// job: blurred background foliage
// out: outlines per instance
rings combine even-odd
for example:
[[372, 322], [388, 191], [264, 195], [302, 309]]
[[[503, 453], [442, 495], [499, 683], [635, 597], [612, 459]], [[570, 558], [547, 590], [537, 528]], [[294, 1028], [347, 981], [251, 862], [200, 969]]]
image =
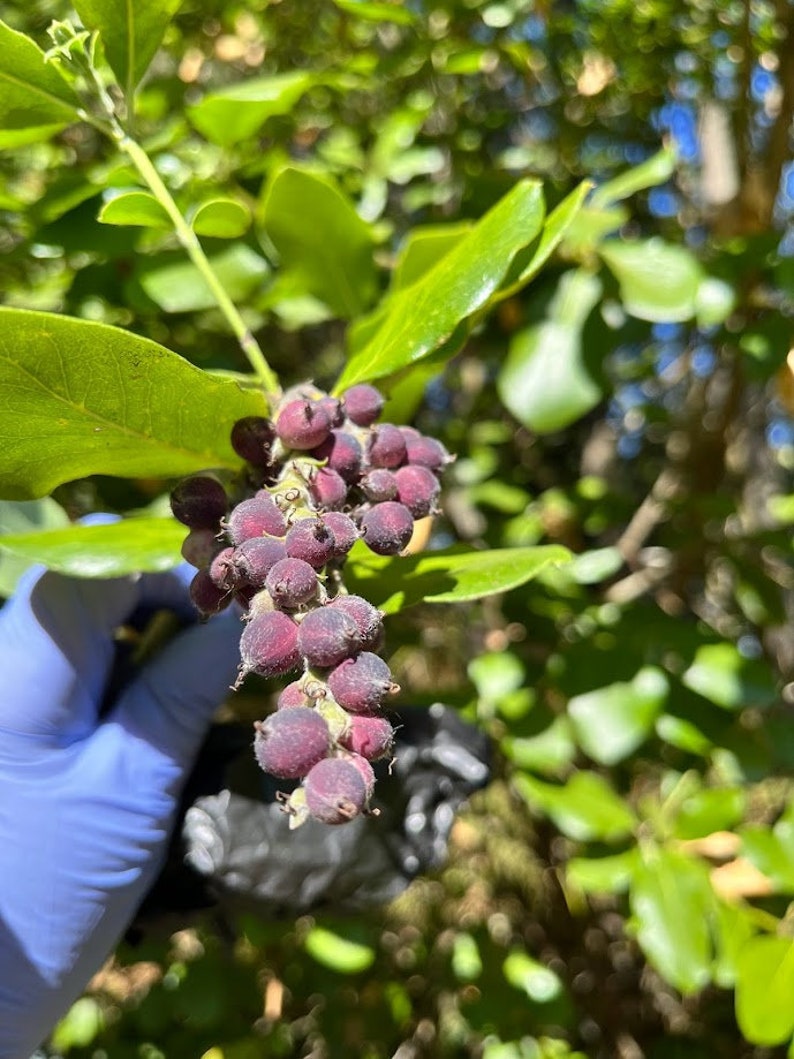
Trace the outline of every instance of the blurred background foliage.
[[[794, 379], [789, 355], [794, 304], [794, 176], [790, 136], [794, 99], [794, 6], [787, 0], [299, 0], [184, 0], [139, 95], [138, 133], [182, 207], [191, 212], [224, 197], [204, 215], [207, 251], [282, 378], [329, 384], [377, 323], [377, 302], [422, 276], [520, 176], [541, 176], [550, 209], [586, 178], [596, 186], [539, 281], [504, 298], [442, 371], [431, 361], [391, 381], [389, 416], [440, 436], [459, 457], [446, 478], [445, 517], [436, 522], [430, 546], [461, 540], [479, 547], [561, 542], [578, 557], [526, 587], [474, 607], [417, 607], [389, 619], [389, 651], [407, 702], [447, 701], [494, 738], [494, 780], [455, 821], [447, 866], [371, 916], [217, 922], [211, 915], [123, 946], [54, 1034], [50, 1054], [114, 1059], [300, 1057], [543, 1059], [794, 1056], [794, 945], [789, 900], [794, 893], [793, 556]], [[135, 174], [87, 124], [0, 153], [0, 285], [5, 303], [118, 324], [158, 340], [207, 370], [243, 371], [246, 366], [198, 277], [169, 234], [156, 226], [124, 227]], [[1, 505], [4, 530], [33, 520], [50, 526], [94, 508], [132, 510], [159, 496], [162, 482], [92, 479], [58, 489], [52, 507]], [[47, 24], [72, 12], [63, 0], [4, 0], [0, 17], [46, 46]]]

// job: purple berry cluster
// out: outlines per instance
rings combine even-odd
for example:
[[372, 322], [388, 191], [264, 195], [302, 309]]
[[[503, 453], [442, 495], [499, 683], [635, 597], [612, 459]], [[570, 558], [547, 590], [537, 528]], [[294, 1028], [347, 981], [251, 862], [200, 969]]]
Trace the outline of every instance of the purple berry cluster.
[[359, 538], [377, 555], [397, 555], [409, 545], [415, 520], [436, 513], [440, 489], [439, 474], [451, 458], [442, 444], [412, 428], [378, 422], [385, 400], [377, 388], [364, 384], [351, 387], [338, 400], [308, 385], [287, 393], [271, 420], [251, 416], [233, 424], [231, 445], [247, 465], [245, 480], [228, 489], [213, 475], [197, 475], [180, 482], [171, 495], [172, 512], [189, 530], [182, 547], [183, 557], [198, 569], [189, 592], [200, 614], [210, 617], [237, 599], [244, 611], [239, 684], [250, 672], [267, 678], [297, 674], [279, 695], [277, 711], [255, 725], [254, 753], [262, 769], [278, 778], [303, 781], [283, 802], [295, 826], [310, 816], [327, 824], [342, 824], [370, 810], [375, 778], [371, 763], [391, 754], [394, 728], [381, 711], [388, 696], [399, 690], [381, 654], [384, 615], [361, 596], [347, 594], [341, 573], [346, 556]]

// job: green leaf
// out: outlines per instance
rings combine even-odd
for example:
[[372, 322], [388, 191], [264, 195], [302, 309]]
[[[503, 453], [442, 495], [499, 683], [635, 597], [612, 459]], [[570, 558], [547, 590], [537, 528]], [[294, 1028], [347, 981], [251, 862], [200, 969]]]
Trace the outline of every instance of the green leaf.
[[572, 562], [566, 569], [566, 573], [578, 584], [597, 584], [614, 575], [624, 565], [624, 559], [620, 551], [614, 547], [604, 547], [583, 552], [575, 556]]
[[411, 25], [415, 20], [415, 15], [400, 3], [375, 2], [377, 0], [333, 0], [334, 4], [343, 11], [368, 21], [382, 22], [384, 21], [400, 25]]
[[508, 955], [503, 964], [503, 973], [507, 982], [515, 988], [521, 990], [535, 1003], [547, 1003], [558, 998], [563, 992], [563, 983], [554, 972], [521, 950], [515, 950]]
[[305, 949], [317, 962], [334, 971], [344, 974], [358, 974], [370, 968], [375, 960], [376, 953], [372, 947], [346, 938], [324, 927], [314, 926], [307, 934], [304, 941]]
[[[217, 304], [215, 296], [198, 269], [180, 256], [166, 264], [156, 263], [143, 265], [138, 274], [138, 281], [148, 297], [166, 312], [189, 312], [214, 308]], [[208, 257], [213, 269], [232, 300], [236, 302], [245, 302], [259, 287], [269, 271], [264, 259], [244, 243], [236, 243], [221, 251]]]
[[553, 776], [559, 774], [562, 769], [571, 764], [578, 752], [572, 736], [570, 721], [565, 715], [559, 715], [549, 724], [535, 735], [525, 736], [504, 736], [500, 742], [500, 748], [508, 759], [518, 768]]
[[[475, 314], [485, 309], [505, 279], [516, 256], [534, 242], [540, 232], [544, 214], [542, 191], [539, 181], [523, 180], [512, 189], [425, 275], [420, 285], [399, 291], [389, 299], [389, 308], [382, 325], [366, 344], [351, 356], [336, 387], [337, 393], [356, 383], [382, 378], [421, 360], [437, 350], [452, 337], [458, 328], [468, 324]], [[450, 355], [457, 346], [454, 342], [450, 349]]]
[[526, 674], [525, 667], [517, 655], [506, 651], [494, 651], [480, 655], [469, 663], [467, 671], [470, 678], [476, 687], [478, 696], [482, 703], [497, 704], [506, 696], [522, 687]]
[[31, 562], [42, 563], [51, 569], [70, 576], [85, 578], [105, 578], [122, 576], [140, 571], [159, 572], [173, 568], [181, 562], [180, 548], [186, 534], [185, 526], [173, 519], [136, 517], [109, 524], [77, 526], [73, 525], [63, 529], [0, 536], [0, 550]]
[[74, 1048], [88, 1047], [105, 1027], [106, 1021], [104, 1012], [99, 1002], [94, 997], [82, 997], [76, 1001], [54, 1029], [52, 1036], [52, 1046], [61, 1052], [67, 1052]]
[[78, 119], [79, 99], [53, 63], [46, 63], [43, 53], [31, 39], [0, 21], [0, 148], [12, 147], [50, 136], [53, 132]]
[[557, 291], [549, 307], [546, 319], [519, 332], [511, 341], [508, 357], [497, 379], [497, 388], [502, 401], [515, 418], [533, 432], [543, 434], [563, 429], [596, 406], [603, 396], [601, 386], [593, 379], [585, 363], [582, 332], [586, 319], [599, 300], [602, 288], [597, 277], [585, 270], [572, 270], [560, 277]]
[[192, 219], [191, 226], [197, 234], [209, 237], [222, 238], [237, 238], [247, 231], [251, 222], [251, 212], [245, 205], [236, 199], [226, 198], [217, 198], [208, 201], [199, 206]]
[[681, 804], [674, 822], [674, 833], [676, 837], [685, 840], [700, 838], [718, 831], [723, 831], [734, 827], [742, 818], [746, 803], [746, 792], [741, 787], [720, 787], [700, 790], [687, 797]]
[[370, 304], [376, 293], [377, 276], [373, 259], [373, 232], [371, 226], [359, 217], [352, 204], [329, 178], [304, 170], [289, 166], [280, 171], [268, 185], [263, 207], [263, 223], [268, 235], [279, 253], [283, 269], [302, 280], [307, 292], [321, 299], [339, 316], [346, 319], [359, 314]]
[[667, 698], [669, 685], [664, 673], [658, 668], [648, 666], [641, 669], [630, 683], [619, 682], [573, 697], [568, 704], [568, 713], [571, 718], [576, 738], [585, 753], [600, 764], [613, 765], [622, 760], [639, 747], [653, 730], [654, 723]]
[[102, 206], [97, 218], [100, 223], [118, 225], [139, 226], [167, 230], [174, 227], [165, 209], [152, 194], [144, 191], [132, 191], [116, 195]]
[[546, 783], [526, 774], [515, 776], [514, 783], [517, 790], [530, 806], [541, 810], [548, 815], [564, 834], [577, 841], [602, 840], [608, 842], [618, 840], [630, 833], [635, 823], [635, 817], [628, 805], [618, 796], [601, 776], [591, 772], [576, 772], [564, 786]]
[[[38, 500], [18, 502], [8, 501], [0, 501], [0, 535], [58, 528], [69, 524], [68, 516], [61, 506], [50, 498], [43, 498]], [[21, 575], [31, 565], [31, 561], [8, 553], [2, 553], [0, 557], [0, 596], [11, 596]]]
[[730, 903], [717, 899], [715, 905], [714, 941], [716, 950], [713, 972], [715, 984], [725, 989], [735, 987], [741, 953], [748, 940], [756, 933], [753, 917], [753, 911], [745, 905]]
[[638, 853], [636, 847], [626, 851], [612, 855], [592, 858], [576, 857], [568, 861], [565, 870], [566, 881], [572, 886], [588, 894], [613, 894], [625, 892], [629, 887], [638, 859]]
[[471, 223], [465, 221], [452, 224], [420, 226], [410, 230], [401, 247], [391, 279], [391, 290], [396, 291], [410, 286], [419, 280], [463, 239], [472, 227]]
[[99, 31], [107, 60], [130, 102], [135, 89], [146, 72], [162, 40], [169, 23], [181, 5], [183, 0], [73, 0], [73, 5], [86, 29]]
[[598, 248], [600, 254], [620, 284], [620, 294], [626, 311], [637, 318], [654, 322], [679, 322], [691, 319], [696, 313], [698, 292], [703, 276], [700, 264], [691, 252], [684, 247], [668, 244], [658, 237], [653, 239], [624, 242], [614, 239], [601, 243]]
[[682, 676], [682, 684], [719, 706], [732, 710], [748, 707], [765, 707], [775, 702], [777, 697], [776, 685], [767, 665], [763, 661], [744, 658], [733, 643], [724, 642], [699, 646], [692, 663]]
[[698, 286], [695, 298], [695, 310], [698, 327], [705, 328], [722, 324], [734, 310], [736, 303], [736, 292], [729, 284], [722, 280], [712, 277], [705, 277]]
[[57, 485], [90, 474], [105, 474], [126, 477], [176, 476], [212, 467], [237, 469], [241, 464], [229, 441], [229, 430], [238, 417], [267, 414], [263, 397], [232, 382], [211, 377], [155, 342], [107, 325], [38, 312], [0, 308], [0, 498], [29, 499], [47, 494]]
[[673, 146], [664, 148], [645, 161], [599, 186], [593, 192], [590, 203], [594, 208], [603, 209], [631, 196], [639, 191], [659, 185], [667, 181], [674, 173], [678, 154]]
[[760, 871], [769, 879], [776, 892], [787, 893], [794, 893], [794, 825], [785, 819], [777, 823], [770, 832], [769, 827], [755, 826], [747, 826], [740, 831], [742, 842], [742, 854]]
[[389, 614], [421, 602], [439, 603], [464, 602], [511, 590], [531, 580], [550, 564], [569, 561], [570, 553], [566, 548], [556, 545], [476, 551], [449, 550], [405, 557], [386, 558], [372, 554], [361, 542], [352, 550], [346, 569], [346, 582], [351, 591], [360, 593]]
[[470, 933], [460, 933], [455, 936], [452, 953], [451, 964], [453, 973], [459, 981], [473, 981], [480, 977], [483, 969], [482, 960], [476, 940]]
[[232, 146], [254, 135], [269, 118], [289, 113], [300, 98], [317, 81], [314, 74], [302, 71], [293, 71], [266, 77], [243, 81], [208, 94], [197, 104], [187, 108], [188, 116], [195, 127], [209, 140], [223, 146]]
[[651, 963], [667, 981], [684, 994], [697, 992], [710, 982], [712, 954], [710, 931], [710, 922], [714, 909], [714, 897], [707, 870], [703, 864], [677, 851], [654, 847], [644, 850], [642, 859], [635, 868], [630, 894], [631, 908], [635, 923], [637, 940]]
[[794, 1031], [794, 939], [780, 936], [757, 936], [747, 941], [738, 956], [738, 971], [736, 985], [736, 1018], [742, 1034], [751, 1043], [764, 1046], [772, 1046], [784, 1043]]

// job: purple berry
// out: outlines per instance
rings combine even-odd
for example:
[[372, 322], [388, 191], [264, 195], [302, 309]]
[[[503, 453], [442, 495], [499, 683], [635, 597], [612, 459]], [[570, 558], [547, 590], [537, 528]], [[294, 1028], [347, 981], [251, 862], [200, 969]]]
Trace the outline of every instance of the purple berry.
[[298, 646], [309, 665], [324, 668], [335, 666], [358, 650], [359, 638], [357, 626], [353, 619], [340, 611], [325, 607], [319, 607], [305, 615], [300, 625], [298, 635]]
[[389, 667], [379, 656], [371, 652], [364, 651], [353, 658], [348, 658], [341, 662], [329, 675], [327, 680], [330, 691], [339, 705], [352, 712], [371, 712], [379, 707], [386, 695], [396, 690]]
[[367, 803], [367, 792], [366, 783], [362, 775], [353, 763], [343, 758], [326, 758], [314, 766], [307, 775], [304, 781], [306, 804], [310, 813], [315, 819], [330, 825], [343, 824], [353, 819], [365, 810]]
[[451, 462], [451, 458], [445, 447], [437, 439], [422, 435], [417, 432], [416, 437], [406, 437], [407, 462], [412, 465], [419, 465], [435, 472], [442, 470], [445, 465]]
[[334, 555], [335, 547], [335, 536], [322, 517], [308, 517], [296, 521], [288, 531], [285, 541], [287, 554], [291, 557], [302, 559], [319, 571]]
[[312, 453], [316, 458], [326, 460], [326, 466], [339, 474], [348, 482], [354, 482], [360, 473], [363, 456], [363, 451], [361, 445], [355, 436], [343, 430], [335, 429], [322, 445], [318, 446]]
[[277, 710], [296, 708], [294, 707], [308, 707], [313, 704], [313, 700], [306, 694], [301, 680], [296, 680], [287, 685], [280, 693], [277, 700]]
[[318, 399], [317, 403], [327, 412], [332, 427], [338, 427], [342, 425], [345, 417], [343, 405], [341, 400], [327, 395]]
[[255, 537], [245, 541], [238, 547], [234, 549], [232, 561], [239, 578], [243, 578], [254, 588], [260, 589], [265, 587], [267, 577], [273, 566], [280, 561], [286, 559], [287, 555], [285, 544], [281, 538], [273, 537]]
[[276, 433], [288, 448], [300, 450], [314, 449], [325, 441], [331, 431], [331, 421], [328, 411], [321, 403], [302, 398], [290, 401], [282, 407], [275, 424]]
[[372, 551], [381, 555], [395, 555], [404, 550], [411, 538], [413, 531], [413, 517], [407, 507], [397, 501], [387, 501], [373, 507], [365, 513], [361, 521], [361, 527], [365, 542]]
[[406, 506], [414, 518], [421, 518], [427, 516], [435, 509], [440, 491], [440, 483], [432, 471], [422, 465], [409, 465], [398, 469], [394, 474], [397, 486], [399, 501]]
[[235, 554], [235, 549], [230, 546], [221, 550], [213, 559], [209, 567], [209, 575], [215, 585], [220, 589], [226, 592], [232, 591], [237, 587], [240, 580], [240, 576], [234, 562]]
[[190, 531], [183, 541], [181, 548], [181, 554], [185, 561], [198, 569], [202, 569], [208, 567], [219, 548], [219, 543], [216, 536], [217, 528], [215, 529], [194, 529]]
[[281, 779], [295, 779], [305, 776], [316, 764], [324, 759], [329, 751], [331, 742], [329, 729], [324, 719], [315, 711], [305, 706], [300, 706], [272, 714], [256, 726], [254, 749], [258, 763], [263, 770]]
[[366, 384], [358, 384], [345, 391], [342, 397], [346, 414], [353, 423], [360, 426], [369, 426], [376, 421], [383, 409], [385, 401], [381, 393], [373, 386]]
[[361, 647], [364, 650], [372, 650], [379, 641], [383, 627], [383, 613], [362, 597], [357, 595], [338, 595], [327, 605], [330, 609], [340, 611], [353, 619], [358, 629]]
[[367, 452], [367, 459], [370, 467], [392, 469], [398, 467], [405, 461], [407, 449], [405, 440], [399, 429], [391, 424], [383, 424], [372, 431]]
[[369, 501], [376, 503], [397, 499], [397, 483], [393, 472], [384, 468], [369, 471], [362, 479], [359, 484], [362, 491]]
[[334, 470], [327, 467], [318, 468], [312, 478], [310, 488], [313, 498], [317, 506], [327, 509], [339, 508], [345, 502], [347, 495], [347, 485], [343, 478]]
[[202, 616], [209, 616], [217, 613], [224, 609], [231, 601], [230, 593], [219, 588], [214, 584], [207, 570], [203, 569], [198, 571], [192, 580], [188, 590], [193, 603]]
[[287, 557], [275, 563], [267, 574], [265, 585], [277, 606], [290, 609], [299, 607], [316, 596], [319, 584], [314, 568], [301, 559]]
[[351, 549], [360, 536], [358, 529], [352, 519], [346, 514], [336, 511], [323, 513], [322, 519], [324, 523], [333, 533], [335, 541], [333, 558], [340, 559], [344, 558]]
[[281, 611], [257, 612], [246, 625], [241, 636], [240, 645], [243, 672], [253, 672], [265, 677], [277, 676], [298, 668], [301, 661], [301, 654], [298, 645], [298, 627], [290, 617]]
[[191, 529], [217, 529], [227, 510], [228, 501], [225, 489], [217, 479], [207, 476], [194, 476], [181, 481], [173, 491], [170, 498], [171, 508], [175, 518]]
[[368, 803], [373, 793], [376, 779], [374, 771], [369, 761], [362, 756], [356, 753], [350, 753], [345, 759], [356, 767], [365, 783], [367, 801]]
[[275, 437], [275, 431], [271, 422], [267, 418], [250, 416], [240, 419], [233, 425], [231, 433], [231, 444], [234, 450], [241, 458], [254, 465], [260, 467], [266, 466], [270, 460], [271, 447]]
[[265, 536], [282, 537], [286, 532], [286, 522], [282, 513], [270, 496], [261, 495], [243, 501], [233, 509], [224, 525], [227, 535], [233, 544], [238, 545], [249, 539]]
[[369, 761], [374, 761], [390, 755], [392, 750], [394, 733], [391, 723], [382, 715], [371, 713], [359, 713], [351, 716], [349, 726], [340, 742], [344, 747]]

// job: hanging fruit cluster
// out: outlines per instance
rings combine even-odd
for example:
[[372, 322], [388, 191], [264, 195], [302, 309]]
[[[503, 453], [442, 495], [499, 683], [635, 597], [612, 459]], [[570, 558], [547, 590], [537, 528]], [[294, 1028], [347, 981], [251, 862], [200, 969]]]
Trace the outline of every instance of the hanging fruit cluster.
[[237, 599], [244, 609], [239, 684], [249, 672], [268, 677], [300, 673], [280, 694], [277, 711], [255, 726], [254, 752], [262, 769], [278, 778], [304, 781], [284, 802], [296, 825], [309, 816], [328, 824], [342, 824], [369, 810], [375, 779], [371, 762], [391, 754], [394, 729], [382, 710], [387, 697], [399, 690], [380, 652], [383, 635], [382, 613], [361, 596], [347, 594], [341, 573], [346, 556], [358, 538], [378, 555], [397, 555], [408, 546], [416, 520], [436, 512], [440, 490], [439, 474], [451, 459], [442, 444], [412, 428], [378, 422], [385, 401], [377, 389], [364, 383], [350, 388], [338, 400], [308, 385], [288, 392], [271, 420], [251, 417], [238, 421], [232, 429], [231, 444], [248, 465], [247, 490], [232, 507], [225, 485], [209, 474], [183, 480], [170, 496], [173, 513], [189, 530], [182, 549], [184, 558], [198, 569], [191, 585], [191, 597], [202, 616], [213, 615]]

